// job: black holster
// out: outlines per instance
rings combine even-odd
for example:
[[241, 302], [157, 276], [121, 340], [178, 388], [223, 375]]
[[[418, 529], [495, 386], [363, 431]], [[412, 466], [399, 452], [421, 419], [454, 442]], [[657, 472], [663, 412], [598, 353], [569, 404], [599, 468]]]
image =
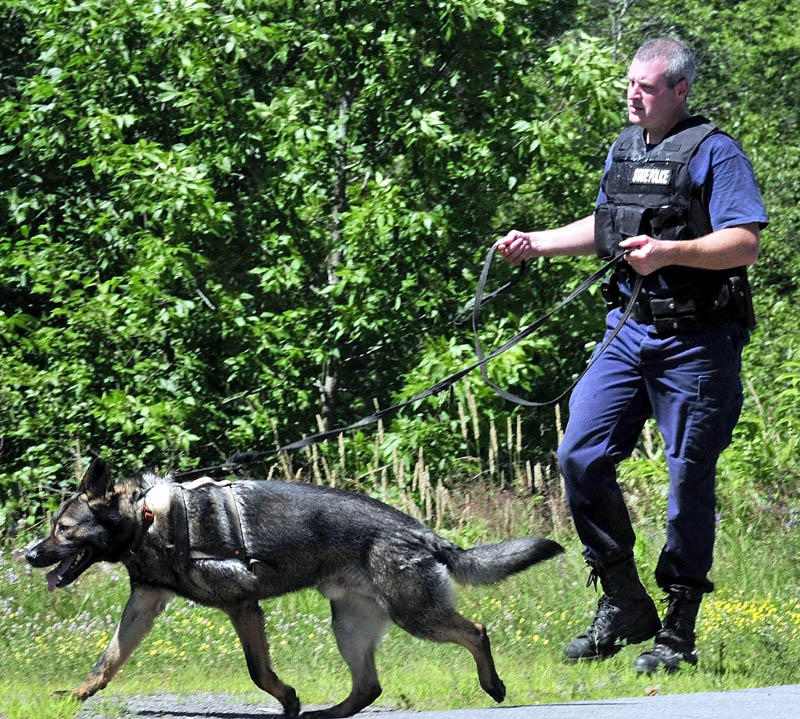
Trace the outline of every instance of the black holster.
[[736, 317], [748, 331], [754, 329], [756, 325], [756, 318], [752, 298], [752, 291], [746, 274], [743, 275], [731, 277], [728, 282], [731, 294], [731, 301], [736, 310]]

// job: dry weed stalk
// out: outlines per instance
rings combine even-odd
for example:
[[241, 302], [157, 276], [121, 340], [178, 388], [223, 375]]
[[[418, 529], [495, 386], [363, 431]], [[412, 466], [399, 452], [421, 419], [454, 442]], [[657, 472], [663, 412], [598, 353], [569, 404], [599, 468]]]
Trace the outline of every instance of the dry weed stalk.
[[[440, 529], [444, 526], [461, 527], [469, 523], [470, 494], [461, 483], [456, 489], [460, 500], [454, 502], [453, 491], [445, 485], [449, 477], [436, 476], [426, 461], [424, 447], [418, 447], [410, 481], [401, 449], [393, 445], [390, 459], [385, 461], [383, 448], [386, 435], [383, 421], [379, 420], [367, 460], [342, 434], [335, 442], [328, 440], [304, 449], [302, 466], [296, 470], [288, 453], [281, 453], [270, 471], [270, 477], [277, 475], [287, 481], [306, 481], [333, 487], [339, 486], [370, 492], [399, 504], [401, 510]], [[483, 501], [491, 501], [494, 489], [511, 490], [514, 496], [510, 498], [505, 492], [500, 523], [504, 532], [513, 530], [515, 524], [545, 523], [558, 530], [567, 515], [563, 484], [555, 467], [526, 458], [521, 415], [506, 417], [505, 436], [501, 443], [495, 419], [482, 417], [474, 396], [467, 385], [465, 389], [466, 402], [457, 402], [459, 431], [462, 439], [477, 444], [476, 456], [464, 456], [453, 461], [454, 475], [460, 462], [475, 481], [479, 478], [486, 491], [478, 491]], [[480, 443], [482, 425], [488, 429], [488, 445], [482, 458]], [[555, 427], [558, 438], [562, 436], [560, 411], [556, 408]], [[325, 427], [323, 417], [317, 415], [316, 420], [321, 430]], [[277, 443], [277, 432], [273, 421], [273, 432]], [[472, 471], [477, 462], [478, 472]]]

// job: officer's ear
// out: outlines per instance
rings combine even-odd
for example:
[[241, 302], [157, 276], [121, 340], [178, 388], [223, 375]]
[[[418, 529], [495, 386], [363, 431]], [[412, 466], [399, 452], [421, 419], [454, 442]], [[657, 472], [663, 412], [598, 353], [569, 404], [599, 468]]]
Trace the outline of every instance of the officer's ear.
[[690, 88], [689, 82], [686, 78], [682, 78], [675, 86], [674, 89], [677, 96], [681, 101], [685, 102], [688, 96]]

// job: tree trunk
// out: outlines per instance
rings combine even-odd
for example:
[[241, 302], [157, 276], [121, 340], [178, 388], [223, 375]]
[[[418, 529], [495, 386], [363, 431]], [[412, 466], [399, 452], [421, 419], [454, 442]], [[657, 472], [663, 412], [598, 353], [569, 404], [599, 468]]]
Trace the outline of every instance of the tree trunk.
[[[347, 126], [351, 100], [347, 92], [339, 102], [339, 117], [335, 160], [334, 199], [332, 215], [331, 248], [326, 259], [326, 266], [328, 285], [334, 285], [339, 282], [338, 269], [344, 258], [342, 243], [342, 221], [341, 216], [347, 209], [346, 189], [347, 185], [346, 160], [346, 146]], [[338, 389], [338, 368], [335, 360], [330, 359], [323, 365], [323, 377], [319, 384], [321, 395], [321, 414], [325, 428], [330, 428], [336, 421], [336, 412]]]

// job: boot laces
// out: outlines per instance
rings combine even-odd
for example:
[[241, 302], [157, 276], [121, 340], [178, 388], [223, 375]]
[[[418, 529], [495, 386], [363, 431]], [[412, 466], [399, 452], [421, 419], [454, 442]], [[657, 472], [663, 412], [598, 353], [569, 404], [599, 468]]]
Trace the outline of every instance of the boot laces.
[[607, 629], [613, 622], [620, 610], [607, 595], [603, 594], [599, 601], [594, 619], [587, 631], [587, 636], [592, 637], [606, 633]]

